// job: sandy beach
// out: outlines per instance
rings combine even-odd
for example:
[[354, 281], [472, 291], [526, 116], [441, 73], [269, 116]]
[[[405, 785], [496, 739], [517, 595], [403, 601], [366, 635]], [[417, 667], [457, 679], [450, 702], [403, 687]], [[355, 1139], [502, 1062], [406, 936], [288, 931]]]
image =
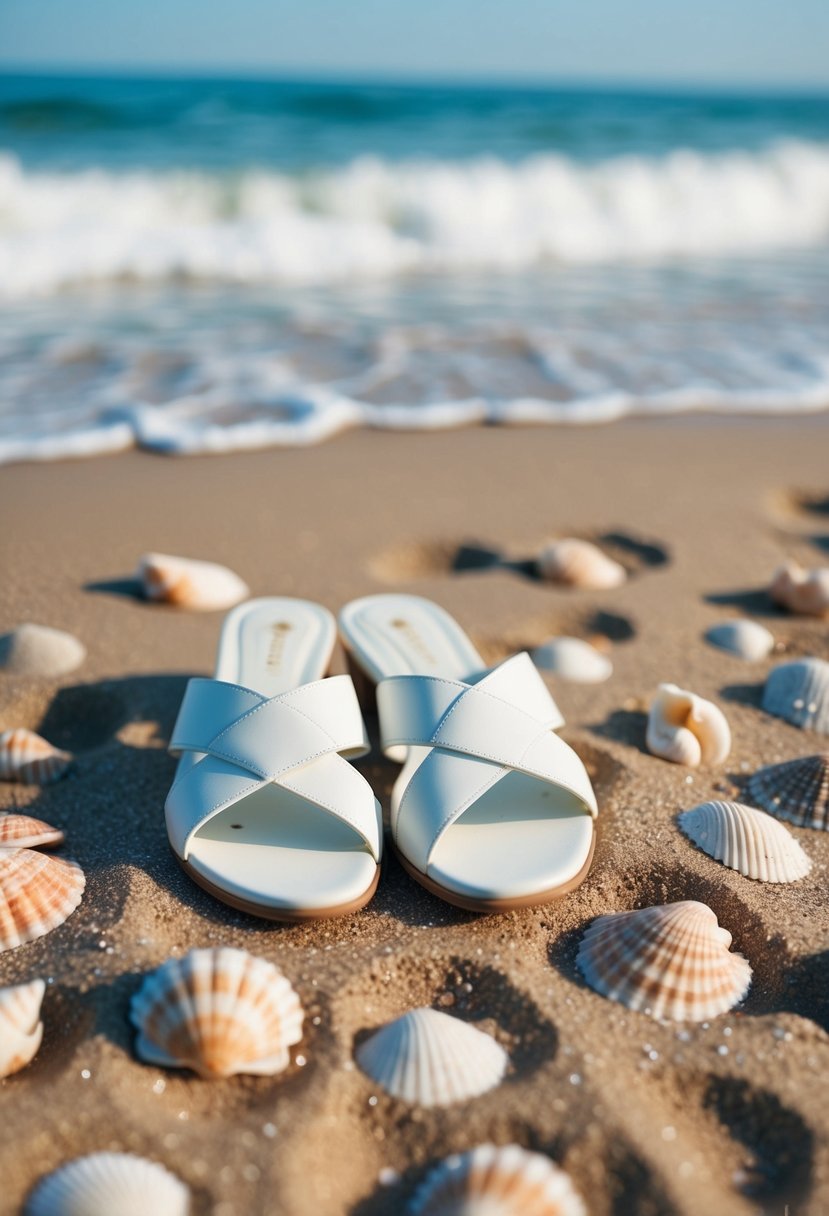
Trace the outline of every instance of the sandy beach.
[[[826, 741], [769, 716], [759, 707], [763, 680], [781, 657], [829, 656], [828, 624], [778, 612], [763, 590], [785, 556], [816, 566], [827, 561], [829, 517], [808, 505], [829, 493], [829, 420], [825, 418], [630, 421], [601, 428], [495, 429], [401, 435], [363, 431], [311, 449], [178, 459], [133, 453], [91, 461], [9, 466], [0, 472], [1, 632], [28, 620], [69, 630], [89, 649], [83, 667], [57, 682], [0, 675], [0, 728], [28, 726], [76, 755], [76, 770], [46, 789], [0, 783], [0, 810], [22, 809], [66, 830], [62, 855], [79, 861], [89, 880], [82, 904], [63, 926], [41, 940], [0, 955], [0, 984], [47, 977], [44, 1044], [31, 1066], [1, 1083], [0, 1214], [16, 1213], [38, 1177], [75, 1156], [107, 1148], [135, 1152], [164, 1163], [193, 1189], [194, 1216], [397, 1216], [431, 1164], [484, 1141], [515, 1142], [550, 1155], [570, 1173], [592, 1216], [818, 1216], [829, 1211], [829, 934], [826, 833], [791, 829], [814, 863], [809, 876], [789, 886], [756, 883], [706, 857], [677, 830], [677, 812], [712, 797], [739, 798], [742, 783], [759, 765], [817, 752]], [[336, 611], [352, 597], [393, 588], [431, 597], [452, 612], [491, 662], [560, 634], [604, 639], [615, 673], [602, 685], [549, 682], [567, 723], [562, 734], [586, 762], [599, 800], [598, 842], [592, 870], [580, 890], [547, 907], [487, 918], [464, 913], [425, 893], [388, 853], [377, 896], [365, 911], [339, 920], [289, 927], [258, 921], [212, 900], [181, 872], [167, 844], [162, 808], [175, 766], [165, 747], [189, 675], [211, 673], [221, 614], [190, 613], [139, 601], [129, 580], [139, 554], [149, 550], [213, 559], [239, 572], [255, 595], [301, 595]], [[170, 956], [222, 942], [275, 961], [296, 986], [306, 1011], [305, 1035], [281, 1076], [212, 1082], [142, 1064], [134, 1055], [127, 1007], [143, 976]], [[592, 993], [575, 969], [581, 931], [598, 914], [682, 899], [707, 902], [754, 970], [745, 1004], [707, 1025], [662, 1024]], [[481, 1098], [442, 1111], [413, 1110], [383, 1093], [354, 1067], [354, 1045], [366, 1031], [415, 1006], [435, 1004], [493, 1033], [512, 1057], [506, 1082]], [[720, 769], [687, 770], [646, 753], [645, 710], [660, 681], [672, 681], [718, 703], [734, 733], [731, 756]], [[550, 587], [533, 577], [527, 561], [551, 535], [587, 536], [628, 567], [630, 578], [619, 590], [585, 593]], [[744, 614], [769, 626], [779, 646], [769, 660], [746, 664], [702, 640], [708, 626]], [[396, 768], [375, 753], [359, 765], [387, 809]]]

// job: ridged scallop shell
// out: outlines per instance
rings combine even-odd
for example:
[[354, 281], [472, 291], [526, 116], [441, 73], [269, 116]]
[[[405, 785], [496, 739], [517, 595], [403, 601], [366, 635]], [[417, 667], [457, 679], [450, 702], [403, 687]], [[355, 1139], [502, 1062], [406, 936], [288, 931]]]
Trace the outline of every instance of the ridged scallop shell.
[[552, 541], [543, 547], [536, 560], [537, 569], [540, 576], [549, 581], [583, 589], [610, 589], [621, 585], [627, 580], [627, 573], [624, 567], [611, 559], [592, 543], [580, 539], [566, 538]]
[[0, 851], [0, 951], [14, 948], [37, 939], [61, 925], [80, 903], [85, 885], [84, 873], [76, 863], [23, 848], [11, 849], [5, 848]]
[[589, 643], [581, 639], [570, 637], [559, 637], [550, 640], [534, 650], [532, 656], [536, 666], [565, 680], [578, 683], [599, 683], [609, 678], [613, 670], [612, 661]]
[[43, 1027], [40, 1017], [40, 1010], [46, 986], [43, 980], [38, 979], [26, 984], [0, 989], [0, 1078], [8, 1076], [22, 1069], [33, 1059], [41, 1044]]
[[23, 814], [9, 813], [0, 815], [0, 849], [19, 848], [38, 849], [54, 847], [62, 843], [64, 839], [64, 832], [40, 820]]
[[764, 710], [787, 721], [796, 726], [829, 735], [829, 662], [811, 657], [782, 664], [772, 670], [767, 679], [764, 690], [762, 704]]
[[139, 1032], [135, 1051], [146, 1062], [172, 1068], [189, 1068], [205, 1078], [224, 1078], [238, 1074], [273, 1075], [287, 1068], [290, 1060], [289, 1048], [301, 1040], [303, 1012], [297, 993], [276, 966], [237, 948], [195, 949], [181, 959], [170, 959], [148, 977], [132, 1001], [131, 1020]]
[[409, 1216], [587, 1216], [587, 1211], [568, 1174], [543, 1155], [526, 1151], [515, 1144], [502, 1147], [485, 1144], [461, 1155], [449, 1157], [431, 1172], [415, 1194], [407, 1210]]
[[19, 675], [55, 678], [67, 674], [80, 666], [86, 657], [86, 650], [82, 643], [72, 635], [64, 631], [32, 623], [24, 623], [8, 633], [0, 636], [0, 668]]
[[685, 835], [707, 855], [747, 877], [763, 882], [784, 883], [794, 882], [806, 875], [811, 868], [811, 861], [795, 839], [783, 826], [765, 812], [739, 803], [714, 800], [702, 803], [680, 814], [678, 823]]
[[757, 622], [749, 620], [735, 620], [712, 626], [705, 634], [706, 639], [713, 645], [746, 661], [753, 662], [760, 661], [768, 656], [774, 648], [775, 640], [770, 631]]
[[42, 785], [56, 781], [66, 773], [72, 764], [72, 758], [70, 754], [55, 747], [36, 733], [23, 727], [0, 732], [0, 780]]
[[829, 613], [829, 568], [805, 569], [795, 562], [790, 561], [781, 566], [774, 574], [769, 589], [769, 593], [774, 602], [797, 614], [821, 617]]
[[654, 754], [672, 762], [696, 768], [701, 763], [713, 765], [722, 763], [730, 753], [731, 735], [727, 720], [720, 709], [713, 703], [671, 684], [660, 684], [650, 708], [646, 736], [647, 747]]
[[232, 570], [214, 563], [154, 553], [140, 557], [136, 576], [140, 581], [146, 598], [197, 611], [225, 610], [249, 597], [249, 588]]
[[186, 1185], [160, 1164], [126, 1153], [100, 1152], [74, 1160], [53, 1172], [39, 1182], [26, 1203], [24, 1216], [187, 1216], [190, 1211], [190, 1193]]
[[678, 1021], [703, 1021], [729, 1010], [747, 994], [751, 979], [751, 967], [743, 956], [730, 952], [731, 934], [719, 925], [712, 909], [694, 900], [601, 916], [588, 927], [578, 951], [577, 964], [591, 988], [633, 1010], [644, 1012], [655, 1018], [666, 1018]]
[[357, 1048], [355, 1055], [359, 1067], [388, 1093], [406, 1102], [423, 1107], [443, 1107], [481, 1094], [498, 1085], [504, 1076], [509, 1060], [507, 1053], [491, 1036], [456, 1018], [427, 1006], [410, 1011], [379, 1029]]
[[747, 792], [752, 801], [778, 818], [786, 820], [797, 826], [829, 831], [829, 753], [822, 753], [761, 768], [747, 782]]

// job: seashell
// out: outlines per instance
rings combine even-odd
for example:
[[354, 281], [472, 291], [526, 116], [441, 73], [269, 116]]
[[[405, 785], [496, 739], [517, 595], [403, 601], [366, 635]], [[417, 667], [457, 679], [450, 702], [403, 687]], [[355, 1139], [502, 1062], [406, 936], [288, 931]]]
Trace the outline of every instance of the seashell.
[[772, 670], [766, 681], [762, 702], [763, 709], [803, 729], [809, 729], [824, 734], [829, 734], [829, 662], [816, 658], [807, 658], [781, 664]]
[[0, 952], [35, 940], [62, 924], [79, 904], [85, 887], [85, 875], [76, 863], [59, 858], [45, 855], [27, 848], [2, 848], [0, 852]]
[[780, 823], [762, 811], [739, 803], [714, 800], [700, 804], [680, 814], [678, 821], [681, 829], [690, 840], [709, 856], [749, 878], [765, 882], [782, 883], [794, 882], [807, 874], [811, 868], [811, 861], [795, 839]]
[[749, 620], [736, 620], [722, 623], [711, 627], [705, 634], [706, 639], [713, 645], [746, 661], [755, 662], [766, 658], [774, 649], [775, 639], [769, 630], [759, 623]]
[[225, 567], [211, 562], [182, 558], [151, 552], [140, 558], [136, 574], [141, 583], [146, 598], [197, 611], [210, 611], [227, 609], [247, 598], [250, 594], [248, 586], [233, 572]]
[[41, 1044], [43, 1027], [40, 1017], [40, 1010], [46, 987], [44, 980], [38, 979], [26, 984], [0, 989], [0, 1078], [9, 1076], [25, 1067], [33, 1059]]
[[70, 754], [55, 747], [36, 733], [24, 728], [18, 728], [0, 732], [0, 780], [13, 781], [21, 783], [44, 785], [57, 780], [65, 774], [71, 766], [72, 758]]
[[670, 761], [695, 768], [701, 763], [713, 765], [722, 763], [730, 753], [731, 735], [727, 720], [720, 709], [713, 703], [671, 684], [660, 684], [649, 712], [646, 737], [647, 748], [654, 754]]
[[100, 1152], [73, 1160], [42, 1179], [31, 1193], [25, 1207], [25, 1216], [148, 1216], [187, 1216], [190, 1211], [190, 1193], [186, 1185], [160, 1164], [128, 1153]]
[[131, 1002], [131, 1019], [138, 1031], [136, 1053], [146, 1062], [166, 1067], [189, 1068], [205, 1078], [223, 1078], [238, 1074], [273, 1075], [287, 1068], [290, 1060], [289, 1047], [301, 1041], [303, 1012], [297, 993], [275, 965], [241, 950], [229, 948], [195, 949], [181, 959], [170, 959], [149, 976]]
[[82, 643], [69, 633], [49, 627], [25, 622], [10, 632], [0, 636], [0, 668], [19, 675], [55, 678], [67, 674], [80, 666], [86, 657], [86, 650]]
[[602, 916], [589, 925], [578, 951], [577, 964], [591, 988], [633, 1010], [644, 1012], [655, 1018], [667, 1018], [678, 1021], [704, 1021], [730, 1009], [745, 996], [751, 981], [751, 967], [745, 958], [730, 951], [731, 933], [718, 925], [714, 912], [704, 904], [692, 900]]
[[627, 572], [623, 566], [609, 558], [595, 544], [579, 539], [567, 538], [552, 541], [543, 547], [537, 558], [536, 564], [539, 575], [549, 581], [583, 589], [610, 589], [621, 585], [627, 580]]
[[609, 678], [613, 670], [612, 662], [589, 643], [578, 638], [566, 637], [558, 637], [550, 640], [534, 650], [531, 655], [535, 663], [542, 670], [549, 671], [563, 679], [579, 683], [599, 683]]
[[0, 814], [0, 849], [17, 848], [48, 848], [61, 844], [64, 839], [64, 833], [41, 820], [21, 814]]
[[456, 1018], [431, 1008], [425, 1007], [415, 1009], [380, 1028], [358, 1047], [354, 1055], [362, 1071], [394, 1097], [422, 1107], [443, 1107], [479, 1095], [498, 1085], [503, 1078], [509, 1061], [507, 1053], [491, 1036]]
[[415, 1194], [408, 1208], [408, 1216], [587, 1216], [587, 1209], [576, 1191], [568, 1174], [545, 1156], [527, 1151], [515, 1144], [502, 1147], [485, 1144], [463, 1154], [447, 1158], [431, 1172]]
[[769, 594], [773, 601], [796, 614], [821, 617], [829, 613], [829, 568], [805, 569], [795, 562], [789, 561], [775, 571], [769, 589]]
[[801, 827], [829, 830], [829, 752], [809, 756], [761, 768], [747, 782], [747, 792], [752, 802], [779, 818]]

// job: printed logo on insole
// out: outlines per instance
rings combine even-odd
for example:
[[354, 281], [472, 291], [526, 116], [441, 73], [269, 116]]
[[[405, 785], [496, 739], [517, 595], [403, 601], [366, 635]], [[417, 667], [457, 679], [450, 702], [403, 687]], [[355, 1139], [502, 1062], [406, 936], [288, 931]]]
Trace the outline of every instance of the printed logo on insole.
[[396, 618], [390, 622], [391, 626], [404, 635], [407, 644], [427, 663], [432, 666], [437, 665], [437, 660], [414, 626], [404, 619]]
[[288, 635], [292, 629], [291, 623], [283, 621], [277, 621], [270, 626], [270, 640], [266, 663], [270, 672], [278, 671], [283, 661]]

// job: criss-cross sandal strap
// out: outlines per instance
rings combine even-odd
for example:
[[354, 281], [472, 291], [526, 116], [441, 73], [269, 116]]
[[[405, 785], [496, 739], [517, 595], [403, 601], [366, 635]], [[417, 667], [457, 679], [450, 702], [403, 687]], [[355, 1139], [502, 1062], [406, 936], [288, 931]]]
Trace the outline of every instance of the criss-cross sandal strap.
[[381, 847], [376, 800], [364, 778], [344, 758], [363, 755], [369, 749], [358, 701], [350, 676], [336, 676], [311, 683], [270, 698], [233, 683], [197, 678], [189, 682], [171, 738], [170, 751], [185, 755], [165, 806], [171, 844], [185, 860], [195, 833], [214, 816], [271, 782], [285, 788], [345, 821], [361, 838], [378, 861]]

